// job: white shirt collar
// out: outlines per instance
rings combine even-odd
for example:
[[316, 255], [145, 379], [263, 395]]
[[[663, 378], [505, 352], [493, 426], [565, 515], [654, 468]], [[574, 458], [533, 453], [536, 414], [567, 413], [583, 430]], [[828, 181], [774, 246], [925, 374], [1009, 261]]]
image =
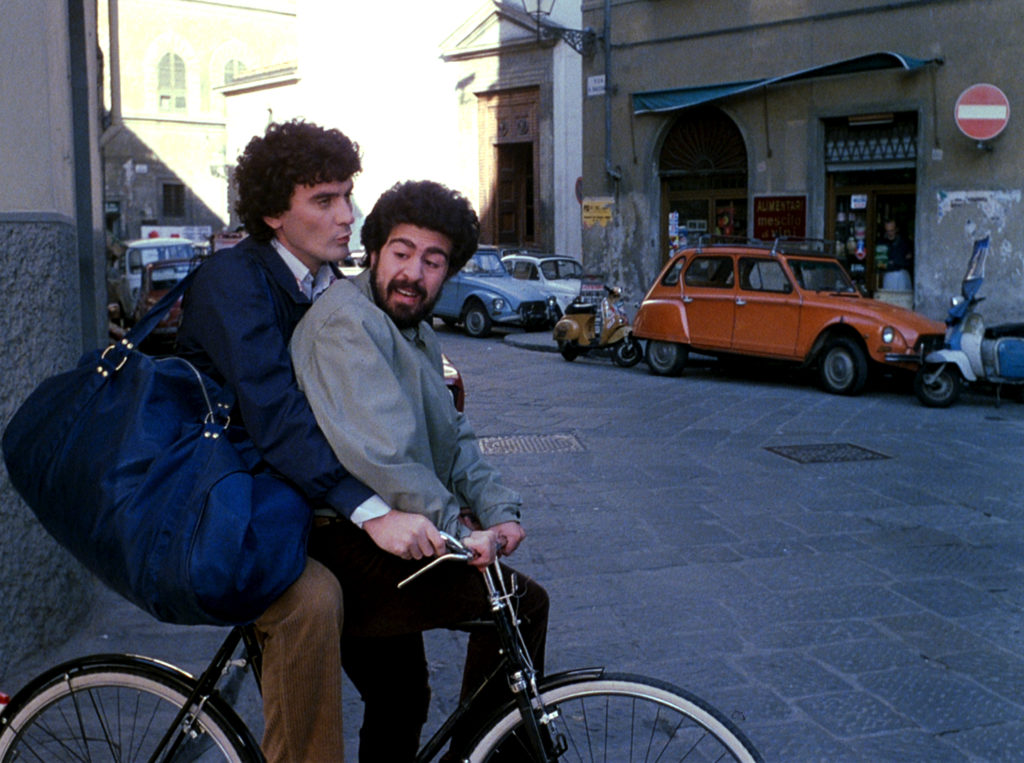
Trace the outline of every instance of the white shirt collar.
[[313, 294], [321, 291], [334, 280], [334, 272], [328, 263], [323, 263], [314, 275], [293, 253], [291, 253], [276, 237], [271, 239], [271, 244], [288, 267], [296, 279], [300, 289], [308, 297], [312, 298]]

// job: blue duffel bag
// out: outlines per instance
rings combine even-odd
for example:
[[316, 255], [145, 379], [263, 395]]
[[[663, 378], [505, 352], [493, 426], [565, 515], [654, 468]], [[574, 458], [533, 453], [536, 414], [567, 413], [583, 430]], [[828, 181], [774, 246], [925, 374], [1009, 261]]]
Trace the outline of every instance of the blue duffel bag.
[[162, 621], [183, 624], [235, 624], [253, 621], [297, 578], [304, 568], [311, 512], [302, 495], [274, 474], [259, 470], [255, 448], [228, 419], [235, 397], [180, 357], [154, 358], [136, 349], [188, 286], [190, 274], [165, 296], [118, 344], [84, 354], [76, 368], [43, 381], [20, 407], [3, 433], [2, 450], [11, 481], [47, 531], [104, 583]]

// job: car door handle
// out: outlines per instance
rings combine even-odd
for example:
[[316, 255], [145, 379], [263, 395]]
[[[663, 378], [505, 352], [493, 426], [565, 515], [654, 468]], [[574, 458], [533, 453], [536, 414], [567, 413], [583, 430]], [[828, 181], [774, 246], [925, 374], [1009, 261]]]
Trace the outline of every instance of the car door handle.
[[684, 304], [688, 304], [693, 302], [694, 301], [692, 297], [685, 296], [681, 299]]
[[746, 304], [746, 300], [740, 297], [736, 297], [735, 304], [738, 306], [742, 306]]

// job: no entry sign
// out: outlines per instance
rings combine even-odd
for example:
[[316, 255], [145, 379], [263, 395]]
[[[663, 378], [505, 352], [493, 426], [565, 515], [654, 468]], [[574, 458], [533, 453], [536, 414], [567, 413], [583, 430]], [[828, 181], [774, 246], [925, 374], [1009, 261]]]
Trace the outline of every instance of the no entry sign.
[[955, 119], [958, 127], [967, 137], [980, 141], [992, 139], [1002, 132], [1008, 122], [1010, 109], [1007, 97], [998, 87], [990, 84], [975, 84], [963, 91], [957, 99], [955, 107]]

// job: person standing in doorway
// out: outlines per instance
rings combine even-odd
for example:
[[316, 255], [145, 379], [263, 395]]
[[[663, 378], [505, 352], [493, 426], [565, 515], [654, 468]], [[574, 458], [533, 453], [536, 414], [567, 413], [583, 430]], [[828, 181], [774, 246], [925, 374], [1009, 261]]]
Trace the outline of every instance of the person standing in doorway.
[[880, 243], [888, 246], [888, 258], [885, 272], [883, 278], [883, 288], [887, 290], [901, 290], [908, 291], [912, 289], [911, 268], [913, 254], [911, 243], [903, 237], [895, 220], [889, 219], [884, 222], [884, 233]]

